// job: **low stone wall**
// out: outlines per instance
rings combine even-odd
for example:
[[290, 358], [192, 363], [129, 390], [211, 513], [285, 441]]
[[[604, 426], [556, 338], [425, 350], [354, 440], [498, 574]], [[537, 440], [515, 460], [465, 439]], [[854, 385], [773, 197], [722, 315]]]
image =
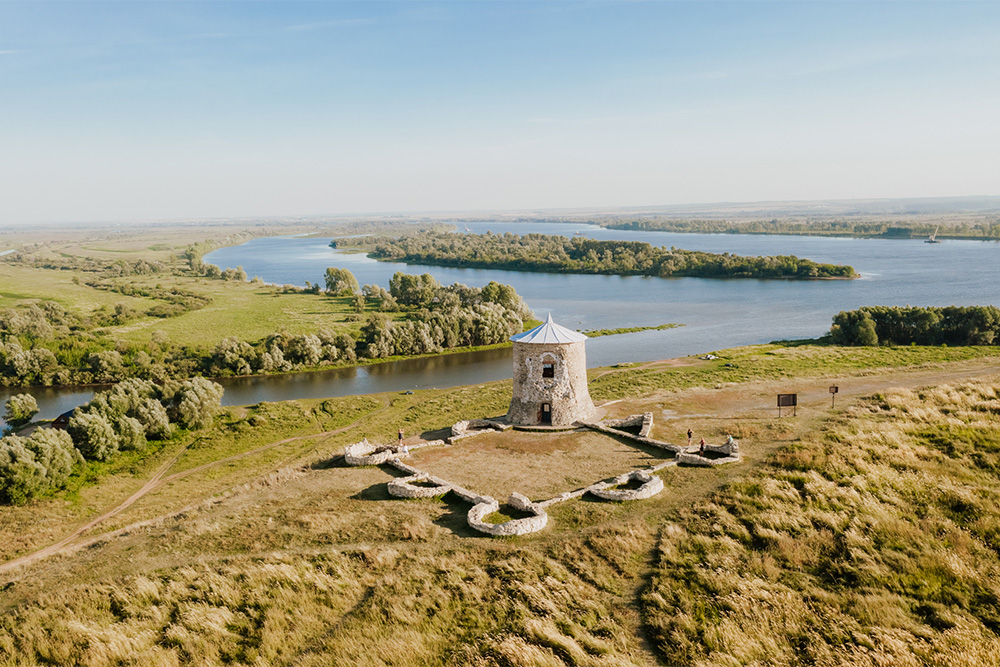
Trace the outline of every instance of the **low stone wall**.
[[378, 446], [370, 443], [365, 439], [361, 442], [352, 444], [345, 447], [344, 454], [346, 463], [351, 466], [379, 465], [385, 463], [394, 458], [398, 458], [401, 454], [396, 451], [395, 447], [391, 446]]
[[485, 419], [471, 419], [458, 422], [451, 427], [451, 434], [453, 437], [467, 434], [473, 431], [482, 431], [488, 429], [502, 431], [511, 429], [511, 425], [493, 420]]
[[[617, 478], [623, 480], [610, 483], [602, 481], [573, 491], [565, 492], [547, 500], [536, 503], [538, 505], [546, 508], [551, 505], [580, 497], [586, 494], [605, 489], [614, 484], [624, 483], [626, 477], [631, 474], [637, 473], [650, 474], [668, 467], [677, 466], [676, 458], [654, 465], [642, 470], [631, 471]], [[654, 495], [660, 491], [656, 491], [649, 494]], [[662, 486], [662, 480], [657, 479], [660, 483]]]
[[[669, 466], [680, 464], [704, 466], [716, 466], [739, 461], [739, 443], [733, 439], [722, 445], [705, 445], [705, 451], [722, 456], [713, 458], [686, 451], [682, 447], [648, 438], [653, 421], [652, 412], [620, 419], [580, 424], [593, 430], [674, 453], [676, 457], [645, 469], [629, 471], [608, 482], [601, 481], [584, 488], [562, 493], [551, 499], [535, 503], [519, 493], [512, 493], [507, 504], [531, 516], [495, 524], [486, 522], [485, 518], [500, 510], [500, 503], [492, 497], [480, 495], [404, 463], [400, 459], [416, 448], [446, 444], [443, 439], [409, 446], [371, 444], [366, 440], [345, 447], [344, 453], [346, 464], [355, 466], [389, 464], [407, 475], [388, 482], [388, 494], [398, 498], [429, 498], [451, 493], [472, 504], [467, 513], [467, 524], [476, 531], [495, 536], [526, 535], [543, 529], [548, 523], [547, 506], [589, 494], [612, 501], [629, 501], [650, 498], [663, 490], [665, 484], [654, 472]], [[448, 442], [476, 435], [487, 430], [507, 430], [512, 426], [488, 419], [459, 421], [452, 428]], [[637, 480], [641, 485], [633, 489], [612, 488]], [[640, 434], [636, 435], [619, 429], [640, 426]]]
[[[599, 487], [595, 486], [590, 489], [590, 493], [603, 499], [615, 501], [628, 501], [645, 499], [657, 494], [664, 489], [664, 485], [662, 479], [645, 471], [637, 470], [618, 476], [610, 483], [602, 483]], [[611, 487], [627, 483], [632, 480], [642, 482], [641, 486], [635, 489], [616, 489]]]
[[420, 470], [414, 467], [404, 463], [398, 459], [390, 459], [387, 464], [413, 477], [424, 476], [426, 480], [441, 487], [448, 487], [448, 490], [466, 502], [475, 502], [480, 495], [469, 490]]
[[737, 462], [740, 460], [739, 442], [731, 439], [721, 445], [704, 444], [704, 452], [723, 455], [719, 457], [708, 457], [701, 455], [700, 450], [693, 447], [676, 455], [677, 462], [682, 464], [708, 467]]
[[631, 415], [627, 417], [618, 419], [606, 419], [601, 421], [600, 424], [614, 429], [618, 429], [636, 427], [640, 428], [638, 435], [641, 437], [648, 437], [653, 424], [653, 412], [646, 412], [646, 413]]
[[445, 440], [429, 441], [401, 447], [397, 445], [375, 445], [365, 440], [346, 446], [344, 452], [345, 462], [351, 466], [379, 465], [388, 463], [393, 459], [408, 456], [409, 452], [420, 448], [445, 445]]
[[639, 434], [642, 437], [648, 437], [650, 432], [653, 425], [653, 412], [648, 412], [643, 414], [643, 419]]
[[[424, 472], [396, 479], [388, 482], [388, 491], [391, 496], [403, 498], [429, 498], [446, 494], [453, 488], [449, 483], [439, 484], [439, 480], [433, 480], [429, 474]], [[429, 482], [435, 486], [418, 486], [412, 482]]]
[[485, 419], [472, 419], [458, 422], [451, 427], [451, 436], [447, 439], [449, 444], [453, 444], [458, 441], [468, 438], [476, 436], [489, 431], [506, 431], [511, 429], [512, 425], [506, 423]]
[[475, 504], [469, 511], [467, 515], [467, 522], [470, 527], [478, 531], [495, 536], [502, 536], [523, 535], [539, 531], [547, 525], [548, 516], [544, 508], [518, 493], [512, 493], [508, 500], [508, 504], [522, 511], [534, 513], [533, 516], [512, 520], [497, 524], [485, 522], [484, 518], [499, 510], [499, 502], [489, 496], [480, 496]]
[[705, 451], [723, 454], [727, 456], [732, 456], [739, 457], [739, 442], [734, 439], [732, 439], [721, 445], [705, 445]]
[[[676, 459], [678, 464], [690, 465], [707, 467], [716, 466], [732, 463], [739, 462], [740, 460], [739, 456], [727, 456], [719, 458], [710, 458], [702, 456], [696, 453], [681, 452], [676, 455]], [[708, 445], [705, 449], [708, 450]]]
[[630, 440], [653, 447], [676, 453], [682, 451], [683, 447], [664, 442], [659, 441], [640, 435], [636, 435], [607, 426], [601, 423], [585, 422], [582, 424], [590, 429]]

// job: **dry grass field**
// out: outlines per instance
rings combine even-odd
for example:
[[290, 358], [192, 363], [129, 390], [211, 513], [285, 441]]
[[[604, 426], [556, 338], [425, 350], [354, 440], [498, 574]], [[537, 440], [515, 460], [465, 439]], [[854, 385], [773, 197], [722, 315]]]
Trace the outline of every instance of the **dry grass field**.
[[[546, 530], [523, 538], [494, 539], [472, 533], [465, 525], [466, 504], [451, 498], [405, 501], [387, 496], [390, 469], [344, 467], [336, 453], [358, 439], [391, 440], [397, 428], [429, 438], [460, 418], [500, 414], [509, 398], [509, 382], [463, 388], [233, 408], [212, 430], [192, 435], [67, 493], [20, 508], [0, 508], [0, 538], [5, 562], [53, 543], [88, 519], [117, 506], [167, 464], [160, 480], [139, 501], [81, 535], [52, 557], [0, 571], [0, 665], [575, 665], [994, 664], [1000, 628], [1000, 471], [1000, 367], [990, 358], [861, 371], [845, 362], [837, 371], [719, 383], [712, 369], [675, 362], [632, 369], [642, 382], [658, 371], [683, 386], [612, 398], [605, 407], [612, 416], [652, 410], [656, 438], [677, 442], [688, 427], [713, 442], [729, 431], [741, 439], [744, 462], [715, 470], [672, 468], [660, 471], [666, 490], [648, 501], [620, 504], [581, 499], [553, 506]], [[648, 463], [650, 454], [597, 434], [569, 432], [545, 438], [526, 433], [482, 435], [448, 448], [417, 450], [414, 463], [455, 482], [502, 497], [515, 489], [538, 498]], [[797, 417], [776, 417], [773, 393], [792, 387], [801, 398]], [[830, 409], [827, 385], [841, 385], [836, 411]], [[623, 384], [630, 368], [603, 376]]]
[[649, 448], [640, 448], [600, 433], [585, 430], [550, 434], [529, 432], [486, 433], [464, 441], [454, 447], [423, 449], [414, 452], [412, 465], [477, 492], [505, 500], [514, 490], [536, 501], [545, 500], [565, 491], [573, 490], [638, 467], [647, 467], [671, 458], [669, 452], [659, 452]]

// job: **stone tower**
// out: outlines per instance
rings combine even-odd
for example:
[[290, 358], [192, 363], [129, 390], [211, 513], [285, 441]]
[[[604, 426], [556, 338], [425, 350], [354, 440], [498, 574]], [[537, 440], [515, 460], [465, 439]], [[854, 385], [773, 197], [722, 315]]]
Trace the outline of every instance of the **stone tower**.
[[595, 407], [589, 395], [586, 370], [585, 343], [587, 336], [555, 324], [550, 315], [545, 323], [529, 331], [512, 336], [513, 348], [513, 394], [506, 420], [515, 425], [542, 425], [563, 426], [593, 417]]

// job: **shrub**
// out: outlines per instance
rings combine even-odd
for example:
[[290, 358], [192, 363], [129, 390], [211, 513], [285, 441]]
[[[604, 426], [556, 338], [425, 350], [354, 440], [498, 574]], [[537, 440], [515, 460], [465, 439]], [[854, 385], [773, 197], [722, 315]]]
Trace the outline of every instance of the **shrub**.
[[177, 422], [186, 428], [204, 428], [210, 426], [221, 405], [221, 399], [223, 395], [223, 388], [218, 384], [202, 377], [194, 377], [181, 384], [174, 397], [176, 408]]
[[86, 459], [105, 461], [119, 451], [119, 440], [111, 423], [102, 415], [98, 413], [90, 413], [78, 409], [71, 418], [68, 425], [68, 430], [76, 446]]
[[21, 505], [36, 497], [65, 486], [74, 465], [83, 461], [80, 453], [74, 448], [70, 436], [65, 432], [53, 429], [38, 429], [28, 438], [10, 436], [0, 439], [0, 503]]
[[36, 459], [34, 453], [26, 447], [26, 439], [15, 436], [0, 437], [0, 501], [9, 504], [21, 505], [47, 489], [46, 470]]
[[29, 422], [38, 411], [37, 403], [34, 397], [28, 394], [17, 394], [10, 397], [6, 402], [6, 410], [3, 417], [5, 421], [12, 426], [17, 427]]
[[361, 292], [359, 284], [355, 276], [347, 269], [332, 267], [326, 269], [325, 278], [325, 282], [327, 291], [335, 295], [351, 295]]

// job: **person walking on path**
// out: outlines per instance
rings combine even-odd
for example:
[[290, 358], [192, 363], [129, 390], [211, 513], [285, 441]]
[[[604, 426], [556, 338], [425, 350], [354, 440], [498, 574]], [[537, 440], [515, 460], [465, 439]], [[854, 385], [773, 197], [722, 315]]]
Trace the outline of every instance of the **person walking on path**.
[[693, 431], [689, 428], [687, 431], [687, 445], [690, 447], [692, 441], [693, 435]]

